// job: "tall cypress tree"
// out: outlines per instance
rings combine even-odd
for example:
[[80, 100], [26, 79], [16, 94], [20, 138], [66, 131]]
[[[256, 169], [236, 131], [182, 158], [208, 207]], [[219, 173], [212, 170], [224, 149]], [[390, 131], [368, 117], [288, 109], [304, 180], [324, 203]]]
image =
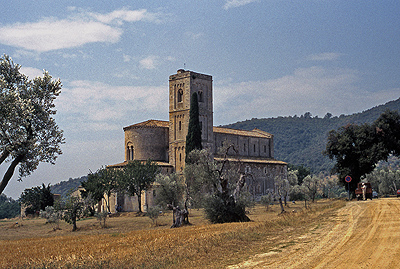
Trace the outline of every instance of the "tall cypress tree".
[[199, 114], [198, 97], [196, 92], [194, 92], [191, 97], [190, 109], [189, 116], [189, 120], [188, 133], [186, 139], [186, 145], [185, 152], [186, 156], [185, 158], [185, 162], [188, 163], [189, 161], [188, 157], [190, 152], [195, 149], [199, 149], [200, 150], [202, 149], [201, 138], [201, 128], [199, 118]]

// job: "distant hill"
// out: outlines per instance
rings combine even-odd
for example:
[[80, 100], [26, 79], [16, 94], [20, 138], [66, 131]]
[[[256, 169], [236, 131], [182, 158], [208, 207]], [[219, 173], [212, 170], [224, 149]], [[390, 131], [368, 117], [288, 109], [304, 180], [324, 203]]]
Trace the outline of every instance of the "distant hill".
[[54, 194], [59, 194], [63, 197], [65, 197], [69, 192], [73, 192], [74, 191], [80, 186], [82, 181], [86, 181], [87, 180], [87, 176], [83, 176], [79, 178], [71, 178], [67, 181], [62, 181], [52, 186], [51, 187], [51, 192]]
[[312, 172], [329, 171], [333, 166], [333, 161], [322, 154], [325, 148], [329, 131], [340, 127], [350, 123], [361, 124], [374, 122], [386, 109], [400, 111], [400, 98], [398, 99], [372, 108], [362, 112], [349, 115], [343, 115], [333, 117], [329, 113], [322, 118], [316, 117], [312, 117], [312, 113], [308, 112], [300, 116], [292, 116], [272, 118], [252, 119], [223, 126], [225, 127], [246, 130], [251, 130], [255, 128], [268, 132], [274, 135], [275, 154], [275, 158], [295, 165], [302, 165], [311, 169]]

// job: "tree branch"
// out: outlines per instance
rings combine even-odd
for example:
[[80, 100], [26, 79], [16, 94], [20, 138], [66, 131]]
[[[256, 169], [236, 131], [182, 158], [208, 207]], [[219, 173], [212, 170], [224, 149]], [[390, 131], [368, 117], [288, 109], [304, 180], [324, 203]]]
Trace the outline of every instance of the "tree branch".
[[0, 194], [1, 194], [7, 185], [12, 176], [17, 165], [24, 159], [24, 155], [18, 155], [12, 162], [4, 175], [3, 179], [0, 184]]

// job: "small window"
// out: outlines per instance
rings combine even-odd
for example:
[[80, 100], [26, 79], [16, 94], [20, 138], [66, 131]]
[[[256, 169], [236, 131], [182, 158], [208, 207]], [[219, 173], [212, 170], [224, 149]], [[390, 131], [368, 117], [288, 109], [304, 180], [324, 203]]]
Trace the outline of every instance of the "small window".
[[182, 124], [180, 120], [179, 122], [179, 131], [183, 130], [182, 129]]
[[264, 153], [266, 153], [267, 148], [265, 144], [264, 147]]
[[198, 93], [198, 102], [203, 102], [203, 93], [204, 92], [200, 91]]
[[255, 153], [256, 151], [256, 145], [254, 143], [253, 147]]
[[184, 90], [180, 89], [179, 88], [177, 98], [178, 102], [183, 102], [183, 91]]

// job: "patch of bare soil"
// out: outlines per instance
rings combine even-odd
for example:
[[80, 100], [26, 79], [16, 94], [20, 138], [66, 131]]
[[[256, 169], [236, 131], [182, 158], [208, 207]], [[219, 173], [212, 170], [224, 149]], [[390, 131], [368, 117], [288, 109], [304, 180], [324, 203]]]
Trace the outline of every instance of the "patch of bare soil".
[[306, 234], [293, 240], [281, 244], [267, 253], [259, 254], [246, 261], [227, 268], [344, 268], [398, 268], [398, 259], [400, 255], [400, 200], [395, 198], [386, 198], [377, 200], [359, 201], [351, 201], [334, 216], [330, 220], [326, 225], [316, 227]]

